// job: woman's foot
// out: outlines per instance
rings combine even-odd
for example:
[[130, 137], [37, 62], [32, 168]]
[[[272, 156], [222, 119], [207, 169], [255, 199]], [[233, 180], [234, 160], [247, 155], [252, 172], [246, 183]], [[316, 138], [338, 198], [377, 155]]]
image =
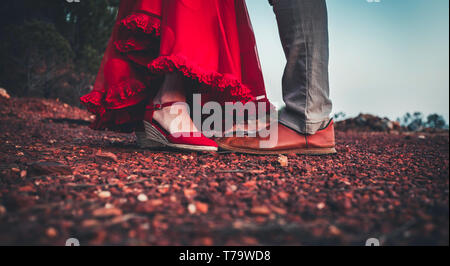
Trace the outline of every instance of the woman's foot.
[[195, 125], [192, 120], [189, 113], [189, 109], [188, 105], [184, 102], [178, 102], [173, 105], [157, 110], [153, 111], [153, 120], [159, 123], [160, 126], [170, 134], [174, 134], [182, 132], [191, 132], [195, 133], [200, 132]]
[[[181, 103], [166, 103], [161, 105], [157, 104], [157, 105], [147, 107], [145, 118], [143, 122], [144, 125], [145, 139], [153, 143], [158, 143], [164, 146], [185, 150], [194, 151], [218, 151], [218, 145], [212, 140], [206, 137], [200, 132], [198, 130], [192, 131], [193, 123], [190, 117], [186, 118], [184, 113], [180, 112], [178, 116], [172, 117], [171, 112], [160, 112], [161, 117], [165, 117], [165, 120], [162, 120], [166, 127], [162, 126], [154, 117], [154, 112], [166, 109], [176, 108], [175, 106]], [[183, 119], [189, 123], [183, 123]]]
[[[161, 89], [152, 102], [148, 105], [143, 123], [145, 131], [145, 140], [149, 143], [151, 143], [150, 147], [153, 147], [155, 143], [170, 147], [186, 150], [197, 151], [217, 151], [219, 146], [212, 140], [207, 138], [200, 132], [191, 119], [183, 87], [183, 80], [181, 74], [177, 73], [171, 73], [166, 75], [166, 79]], [[145, 141], [140, 140], [143, 144]]]

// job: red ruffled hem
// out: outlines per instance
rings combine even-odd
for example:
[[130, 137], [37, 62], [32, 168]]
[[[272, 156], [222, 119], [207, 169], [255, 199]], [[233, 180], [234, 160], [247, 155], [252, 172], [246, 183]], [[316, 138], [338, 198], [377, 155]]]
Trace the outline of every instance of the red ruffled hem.
[[136, 33], [141, 32], [147, 34], [151, 34], [158, 37], [161, 35], [161, 21], [159, 17], [153, 14], [145, 13], [135, 13], [128, 16], [120, 22], [120, 25], [126, 28], [131, 31]]
[[[122, 53], [126, 53], [142, 51], [150, 49], [159, 49], [159, 42], [155, 40], [161, 36], [161, 24], [160, 19], [154, 15], [143, 13], [134, 13], [120, 21], [119, 35], [118, 39], [114, 43], [117, 50]], [[156, 41], [158, 44], [154, 44]]]
[[111, 90], [120, 92], [120, 94], [115, 96], [109, 95], [105, 97], [104, 93], [94, 90], [80, 98], [81, 103], [92, 113], [96, 115], [95, 121], [91, 124], [90, 128], [99, 130], [108, 129], [124, 132], [132, 132], [134, 129], [138, 121], [142, 120], [143, 107], [139, 106], [145, 100], [149, 98], [145, 90], [146, 86], [142, 83], [136, 80], [132, 82], [123, 82], [118, 84], [116, 89]]
[[89, 112], [94, 113], [92, 114], [100, 115], [104, 114], [105, 110], [106, 109], [102, 106], [103, 94], [97, 91], [94, 90], [89, 93], [81, 97], [80, 98], [81, 103], [87, 108]]
[[183, 75], [200, 83], [208, 86], [221, 92], [228, 91], [231, 96], [238, 98], [243, 102], [253, 101], [255, 97], [251, 95], [251, 90], [243, 84], [235, 77], [233, 75], [221, 74], [217, 72], [203, 69], [194, 63], [192, 63], [182, 55], [172, 55], [170, 56], [161, 56], [152, 61], [148, 66], [150, 71], [155, 74], [162, 74], [177, 71], [183, 74]]
[[113, 88], [110, 90], [114, 92], [120, 92], [115, 95], [110, 94], [106, 94], [106, 98], [104, 93], [94, 90], [80, 98], [82, 103], [87, 106], [88, 110], [96, 114], [100, 114], [104, 113], [106, 109], [122, 109], [130, 106], [136, 104], [137, 99], [144, 99], [146, 95], [145, 91], [146, 87], [142, 82], [136, 80], [132, 81], [121, 82]]

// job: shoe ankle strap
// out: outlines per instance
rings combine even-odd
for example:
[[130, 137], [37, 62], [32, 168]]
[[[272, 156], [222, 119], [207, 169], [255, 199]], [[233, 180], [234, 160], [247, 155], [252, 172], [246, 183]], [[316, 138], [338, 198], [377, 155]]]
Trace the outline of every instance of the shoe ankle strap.
[[177, 103], [180, 103], [178, 102], [167, 102], [169, 103], [159, 104], [147, 105], [145, 109], [148, 110], [152, 111], [159, 110], [163, 109], [163, 108], [171, 106]]

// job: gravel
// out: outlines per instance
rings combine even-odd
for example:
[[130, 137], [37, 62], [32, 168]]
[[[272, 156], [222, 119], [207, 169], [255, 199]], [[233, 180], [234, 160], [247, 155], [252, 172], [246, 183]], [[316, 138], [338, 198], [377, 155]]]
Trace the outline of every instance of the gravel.
[[383, 245], [449, 245], [449, 133], [395, 133], [346, 130], [337, 132], [337, 155], [318, 157], [290, 155], [285, 158], [276, 156], [256, 156], [228, 153], [192, 153], [142, 150], [137, 147], [133, 135], [93, 131], [85, 125], [93, 119], [86, 111], [52, 100], [11, 98], [0, 103], [0, 213], [0, 245], [63, 245], [68, 238], [76, 238], [84, 245], [361, 245], [369, 238], [379, 238]]

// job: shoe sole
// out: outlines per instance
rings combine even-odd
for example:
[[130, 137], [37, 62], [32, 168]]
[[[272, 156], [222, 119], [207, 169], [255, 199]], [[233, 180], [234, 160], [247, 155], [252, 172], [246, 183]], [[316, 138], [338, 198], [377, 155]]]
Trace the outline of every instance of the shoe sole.
[[140, 142], [144, 148], [159, 148], [168, 147], [182, 150], [193, 151], [208, 151], [212, 152], [219, 151], [217, 147], [206, 146], [202, 146], [183, 144], [176, 144], [170, 143], [164, 135], [156, 128], [150, 123], [146, 121], [144, 121], [145, 132], [139, 132], [144, 135]]
[[289, 154], [312, 155], [329, 155], [336, 154], [337, 152], [335, 148], [302, 148], [298, 149], [278, 150], [270, 151], [239, 148], [229, 146], [225, 144], [220, 144], [221, 143], [218, 144], [221, 149], [227, 150], [239, 153], [251, 154], [260, 155], [276, 155], [285, 154], [283, 155]]
[[158, 142], [153, 141], [147, 138], [145, 132], [135, 132], [137, 143], [140, 148], [149, 149], [156, 149], [163, 148], [166, 146]]

